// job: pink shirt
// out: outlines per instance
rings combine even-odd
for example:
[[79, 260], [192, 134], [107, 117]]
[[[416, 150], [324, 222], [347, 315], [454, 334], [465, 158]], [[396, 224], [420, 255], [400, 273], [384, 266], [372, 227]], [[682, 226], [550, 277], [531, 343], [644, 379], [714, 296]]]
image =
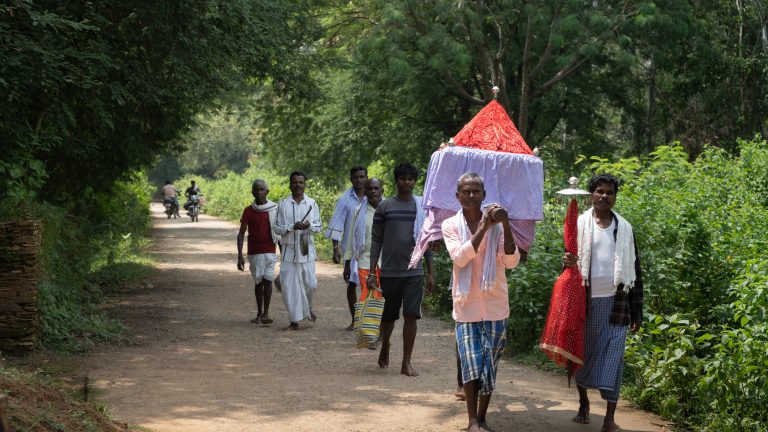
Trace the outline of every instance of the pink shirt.
[[[504, 235], [500, 236], [497, 249], [495, 286], [491, 291], [485, 294], [481, 292], [482, 271], [490, 230], [486, 232], [476, 252], [471, 243], [471, 238], [462, 244], [461, 240], [458, 216], [453, 216], [442, 223], [442, 231], [446, 247], [453, 262], [453, 282], [452, 291], [454, 295], [453, 310], [452, 316], [456, 322], [468, 322], [491, 321], [505, 319], [509, 316], [508, 289], [505, 270], [516, 267], [520, 258], [519, 252], [516, 248], [514, 255], [504, 255]], [[462, 305], [455, 300], [459, 280], [459, 271], [468, 265], [472, 265], [472, 274], [469, 293]]]

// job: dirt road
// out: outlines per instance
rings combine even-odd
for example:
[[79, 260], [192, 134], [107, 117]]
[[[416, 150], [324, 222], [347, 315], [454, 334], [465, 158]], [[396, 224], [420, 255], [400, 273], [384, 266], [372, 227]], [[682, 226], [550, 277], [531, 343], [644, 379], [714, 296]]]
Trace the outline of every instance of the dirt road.
[[[393, 336], [392, 368], [383, 371], [376, 366], [377, 352], [355, 348], [353, 334], [343, 330], [349, 321], [340, 266], [317, 262], [319, 286], [315, 301], [318, 321], [297, 332], [280, 331], [287, 322], [280, 294], [274, 293], [271, 313], [276, 322], [270, 326], [250, 324], [256, 310], [250, 275], [236, 270], [236, 225], [203, 215], [197, 224], [188, 219], [166, 220], [157, 204], [153, 208], [155, 248], [161, 266], [146, 288], [123, 296], [116, 301], [114, 313], [133, 330], [137, 343], [131, 346], [102, 348], [83, 361], [95, 390], [94, 398], [104, 402], [118, 419], [159, 431], [459, 431], [466, 427], [465, 405], [453, 397], [455, 375], [451, 324], [431, 318], [421, 319], [413, 360], [420, 377], [410, 378], [399, 374], [401, 326], [399, 322]], [[599, 431], [605, 406], [594, 393], [591, 425], [572, 424], [577, 407], [575, 389], [567, 389], [565, 379], [505, 362], [499, 366], [498, 386], [489, 411], [489, 424], [498, 431]], [[617, 411], [617, 421], [627, 431], [665, 431], [659, 418], [628, 408], [622, 401]]]

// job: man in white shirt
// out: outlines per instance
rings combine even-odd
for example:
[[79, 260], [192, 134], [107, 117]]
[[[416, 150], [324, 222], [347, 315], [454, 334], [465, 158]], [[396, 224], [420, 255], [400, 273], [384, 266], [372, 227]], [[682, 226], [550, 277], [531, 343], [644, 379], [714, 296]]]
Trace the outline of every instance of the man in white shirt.
[[315, 268], [316, 252], [312, 233], [320, 233], [322, 226], [318, 205], [314, 200], [304, 194], [306, 175], [295, 170], [289, 177], [291, 196], [279, 201], [277, 219], [274, 229], [275, 233], [281, 236], [282, 258], [280, 271], [282, 287], [282, 296], [289, 318], [290, 323], [286, 330], [299, 330], [298, 322], [305, 319], [315, 322], [316, 316], [313, 310], [313, 299], [317, 284]]
[[[368, 179], [367, 168], [360, 166], [350, 168], [350, 180], [352, 187], [344, 191], [337, 201], [334, 212], [325, 234], [325, 238], [331, 238], [333, 245], [333, 254], [332, 258], [334, 263], [340, 263], [346, 249], [349, 229], [355, 210], [365, 201], [364, 188]], [[353, 330], [354, 308], [356, 297], [356, 289], [358, 282], [357, 273], [345, 273], [344, 280], [347, 285], [347, 300], [350, 313], [350, 325], [345, 329], [349, 331]]]

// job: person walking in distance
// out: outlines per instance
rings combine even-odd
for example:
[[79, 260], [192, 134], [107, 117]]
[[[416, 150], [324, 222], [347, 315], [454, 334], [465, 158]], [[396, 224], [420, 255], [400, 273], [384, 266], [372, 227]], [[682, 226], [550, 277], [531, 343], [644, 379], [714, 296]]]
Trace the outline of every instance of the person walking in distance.
[[[424, 219], [421, 198], [412, 194], [418, 174], [417, 169], [408, 162], [397, 166], [394, 170], [394, 176], [397, 189], [397, 196], [382, 201], [376, 209], [372, 225], [372, 234], [370, 258], [370, 273], [367, 279], [368, 288], [377, 286], [376, 274], [380, 270], [380, 278], [385, 304], [381, 322], [381, 348], [378, 360], [379, 368], [389, 368], [390, 340], [395, 323], [399, 318], [401, 306], [403, 310], [403, 357], [401, 367], [401, 373], [408, 376], [419, 376], [410, 363], [417, 332], [417, 320], [421, 318], [421, 306], [425, 290], [424, 279], [424, 272], [421, 261], [412, 269], [408, 268], [411, 255], [422, 227]], [[431, 293], [434, 287], [434, 273], [432, 269], [432, 251], [427, 251], [424, 256], [427, 265], [426, 292]], [[377, 265], [381, 257], [381, 266]]]
[[269, 191], [266, 181], [257, 178], [252, 184], [252, 194], [254, 198], [254, 202], [243, 210], [240, 221], [241, 225], [237, 238], [238, 261], [237, 266], [238, 270], [244, 271], [245, 263], [243, 253], [244, 234], [248, 232], [247, 254], [250, 272], [255, 284], [254, 289], [257, 305], [257, 316], [250, 321], [254, 323], [269, 324], [274, 321], [269, 315], [269, 310], [272, 292], [272, 283], [275, 278], [275, 265], [277, 261], [276, 247], [279, 237], [273, 231], [277, 216], [277, 204], [267, 199]]

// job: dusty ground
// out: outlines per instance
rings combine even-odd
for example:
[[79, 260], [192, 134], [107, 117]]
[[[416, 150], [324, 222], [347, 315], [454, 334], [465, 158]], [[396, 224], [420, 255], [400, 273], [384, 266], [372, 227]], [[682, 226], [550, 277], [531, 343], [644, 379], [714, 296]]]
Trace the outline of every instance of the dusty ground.
[[[466, 427], [464, 404], [453, 397], [455, 375], [451, 324], [430, 318], [421, 319], [413, 360], [420, 377], [410, 378], [399, 374], [400, 344], [393, 344], [392, 368], [383, 371], [376, 366], [377, 352], [355, 348], [353, 334], [343, 330], [349, 320], [339, 266], [317, 263], [319, 285], [315, 307], [320, 319], [299, 332], [280, 331], [287, 322], [280, 294], [274, 293], [271, 314], [276, 322], [269, 327], [248, 323], [256, 313], [250, 274], [236, 271], [235, 224], [202, 215], [198, 224], [185, 219], [166, 220], [157, 206], [153, 207], [155, 250], [162, 264], [146, 289], [123, 296], [117, 303], [115, 312], [133, 331], [138, 343], [128, 347], [101, 348], [83, 362], [95, 390], [95, 398], [104, 402], [118, 419], [159, 431], [458, 431]], [[498, 431], [599, 431], [605, 407], [597, 394], [593, 394], [592, 424], [584, 426], [570, 422], [577, 409], [575, 389], [567, 389], [564, 378], [505, 362], [499, 366], [498, 387], [491, 404], [488, 421]], [[620, 403], [616, 419], [625, 431], [665, 431], [658, 418]], [[392, 339], [399, 341], [401, 329], [398, 324]]]

